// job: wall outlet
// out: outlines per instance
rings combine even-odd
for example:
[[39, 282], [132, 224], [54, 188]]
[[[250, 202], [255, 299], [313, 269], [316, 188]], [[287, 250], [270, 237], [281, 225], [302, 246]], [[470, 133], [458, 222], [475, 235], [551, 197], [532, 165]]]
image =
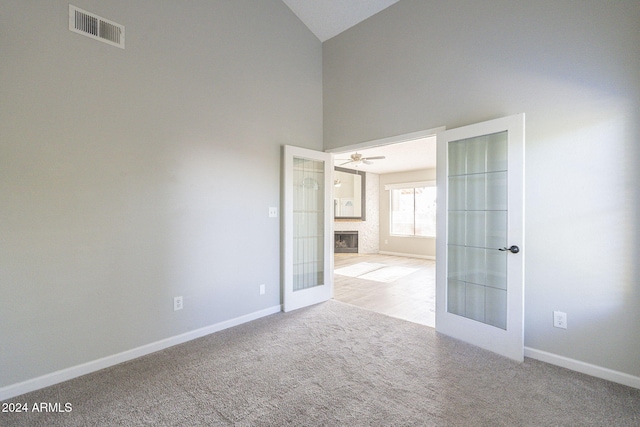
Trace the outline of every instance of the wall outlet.
[[277, 207], [269, 207], [269, 217], [273, 218], [277, 217]]
[[266, 287], [265, 284], [261, 284], [259, 288], [259, 291], [260, 295], [264, 295], [266, 291]]
[[181, 296], [176, 296], [178, 297], [174, 297], [174, 311], [175, 311], [183, 309], [183, 297]]
[[563, 312], [557, 311], [553, 311], [554, 317], [554, 321], [553, 326], [557, 328], [567, 329], [567, 314]]

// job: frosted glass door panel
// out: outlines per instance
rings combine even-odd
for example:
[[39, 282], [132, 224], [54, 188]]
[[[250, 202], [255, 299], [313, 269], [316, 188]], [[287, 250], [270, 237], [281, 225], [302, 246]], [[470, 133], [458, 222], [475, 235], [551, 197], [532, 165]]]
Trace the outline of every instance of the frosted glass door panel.
[[294, 185], [293, 200], [293, 291], [297, 291], [323, 285], [324, 271], [324, 199], [324, 162], [302, 158], [294, 157], [293, 162], [293, 181]]
[[486, 220], [485, 225], [485, 231], [486, 247], [495, 248], [501, 248], [507, 246], [507, 228], [508, 224], [507, 219], [507, 211], [486, 211], [485, 216]]
[[496, 210], [507, 211], [507, 172], [493, 172], [486, 174], [486, 205], [483, 207], [488, 210]]
[[507, 245], [507, 131], [456, 141], [448, 142], [448, 228], [447, 251], [448, 260], [447, 309], [451, 313], [501, 328], [506, 330], [507, 308], [507, 253], [497, 250]]

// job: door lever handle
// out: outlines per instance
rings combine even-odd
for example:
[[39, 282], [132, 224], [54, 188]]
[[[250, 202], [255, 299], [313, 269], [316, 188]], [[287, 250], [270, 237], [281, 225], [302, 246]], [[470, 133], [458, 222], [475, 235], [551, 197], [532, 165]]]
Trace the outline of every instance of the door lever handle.
[[497, 250], [504, 251], [510, 251], [510, 252], [515, 254], [519, 252], [520, 250], [519, 246], [513, 245], [511, 247], [507, 248], [508, 247], [500, 248]]

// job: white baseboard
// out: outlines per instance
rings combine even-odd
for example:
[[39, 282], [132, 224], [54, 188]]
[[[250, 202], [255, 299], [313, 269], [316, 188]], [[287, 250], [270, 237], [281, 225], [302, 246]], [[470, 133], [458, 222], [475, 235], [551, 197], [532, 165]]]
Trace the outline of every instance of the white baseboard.
[[416, 258], [434, 260], [436, 259], [435, 256], [422, 255], [403, 253], [384, 251], [377, 252], [381, 255], [385, 255], [398, 256]]
[[278, 305], [242, 316], [161, 340], [113, 355], [54, 372], [35, 378], [0, 388], [0, 401], [8, 399], [81, 376], [171, 347], [195, 339], [266, 316], [280, 312], [282, 307]]
[[628, 386], [640, 389], [640, 377], [635, 376], [606, 368], [572, 359], [532, 348], [525, 347], [525, 356], [534, 359], [569, 369], [578, 372]]

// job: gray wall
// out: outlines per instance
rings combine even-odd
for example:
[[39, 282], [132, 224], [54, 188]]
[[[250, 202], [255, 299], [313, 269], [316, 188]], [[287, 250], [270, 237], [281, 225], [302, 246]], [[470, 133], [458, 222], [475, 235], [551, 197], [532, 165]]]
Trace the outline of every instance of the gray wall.
[[436, 169], [425, 169], [423, 170], [409, 171], [396, 173], [382, 174], [380, 176], [380, 251], [402, 254], [413, 255], [428, 258], [435, 258], [436, 252], [435, 238], [425, 237], [392, 236], [390, 233], [390, 191], [385, 191], [384, 187], [388, 184], [394, 184], [425, 181], [436, 181]]
[[[0, 344], [0, 387], [16, 383], [280, 304], [279, 219], [268, 218], [268, 206], [279, 206], [281, 144], [290, 144], [322, 150], [322, 45], [280, 0], [187, 1], [161, 0], [75, 0], [72, 4], [127, 26], [125, 51], [68, 31], [68, 1], [54, 0], [0, 1]], [[184, 310], [173, 312], [173, 296], [184, 296]], [[266, 284], [266, 296], [258, 295], [261, 283]]]
[[[640, 1], [561, 0], [521, 1], [507, 0], [448, 0], [403, 0], [323, 44], [324, 144], [327, 149], [443, 126], [450, 128], [521, 112], [526, 113], [526, 262], [525, 344], [529, 347], [636, 376], [640, 376], [640, 288], [638, 264], [640, 250], [638, 173], [640, 134]], [[568, 313], [568, 330], [552, 328], [553, 309]]]

